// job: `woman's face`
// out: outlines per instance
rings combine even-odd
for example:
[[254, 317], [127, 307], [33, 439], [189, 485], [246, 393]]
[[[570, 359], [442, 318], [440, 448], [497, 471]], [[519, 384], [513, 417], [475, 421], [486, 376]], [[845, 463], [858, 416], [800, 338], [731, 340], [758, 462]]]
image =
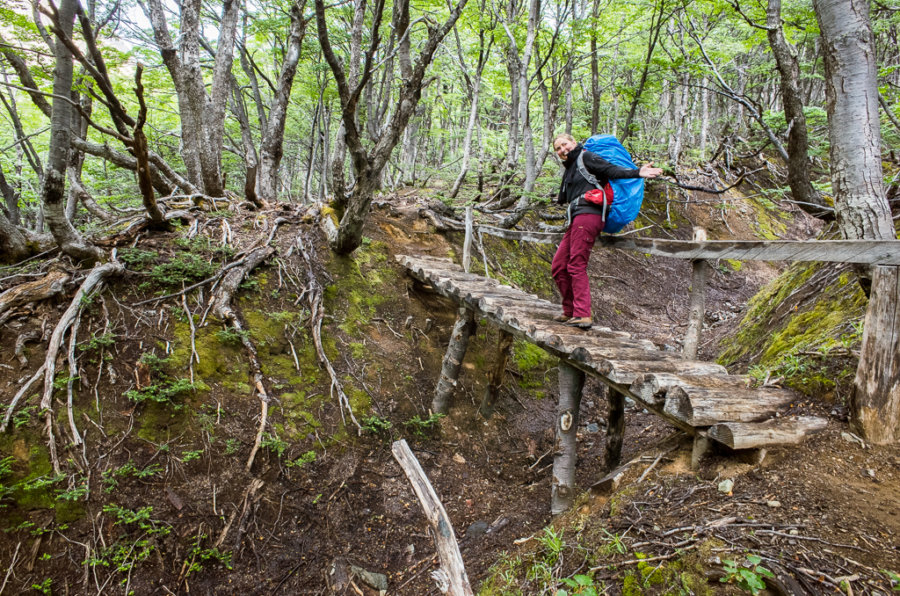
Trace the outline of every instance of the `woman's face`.
[[557, 155], [561, 160], [565, 161], [566, 157], [576, 146], [575, 142], [564, 138], [560, 138], [555, 141], [554, 145], [554, 149]]

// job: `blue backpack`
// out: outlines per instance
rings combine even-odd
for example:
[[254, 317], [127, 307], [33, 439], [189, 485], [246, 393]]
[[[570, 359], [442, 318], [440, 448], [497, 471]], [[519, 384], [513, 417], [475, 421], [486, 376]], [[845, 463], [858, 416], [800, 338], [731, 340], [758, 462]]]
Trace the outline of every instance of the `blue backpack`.
[[[640, 178], [609, 180], [613, 193], [613, 200], [608, 212], [605, 216], [604, 232], [613, 234], [618, 232], [629, 223], [635, 220], [640, 210], [642, 204], [644, 191], [644, 180]], [[618, 166], [631, 169], [637, 169], [628, 152], [620, 142], [612, 135], [605, 134], [592, 136], [584, 142], [583, 148]], [[588, 172], [583, 163], [583, 159], [580, 154], [577, 164], [579, 173], [595, 186], [602, 190], [596, 178]]]

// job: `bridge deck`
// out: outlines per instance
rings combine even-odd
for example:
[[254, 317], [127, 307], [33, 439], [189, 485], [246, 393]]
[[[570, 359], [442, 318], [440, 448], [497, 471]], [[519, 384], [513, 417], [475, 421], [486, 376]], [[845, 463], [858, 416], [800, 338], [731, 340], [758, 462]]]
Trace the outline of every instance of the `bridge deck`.
[[809, 417], [779, 417], [795, 399], [793, 391], [777, 388], [751, 388], [749, 377], [729, 374], [723, 366], [714, 363], [686, 360], [679, 353], [660, 350], [649, 340], [633, 338], [630, 333], [599, 327], [584, 332], [554, 321], [552, 317], [560, 313], [560, 306], [489, 278], [465, 272], [463, 268], [449, 260], [426, 256], [398, 255], [397, 260], [416, 278], [440, 294], [475, 312], [479, 316], [516, 337], [530, 342], [601, 381], [691, 435], [699, 433], [734, 448], [758, 447], [773, 444], [798, 442], [807, 434], [825, 428], [825, 419]]

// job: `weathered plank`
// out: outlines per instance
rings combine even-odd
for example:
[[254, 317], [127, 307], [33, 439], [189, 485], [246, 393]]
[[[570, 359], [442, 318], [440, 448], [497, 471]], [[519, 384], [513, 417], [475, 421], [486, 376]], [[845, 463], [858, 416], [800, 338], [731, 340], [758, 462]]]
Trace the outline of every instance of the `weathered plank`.
[[726, 391], [717, 388], [713, 389], [702, 387], [677, 386], [667, 391], [664, 410], [668, 413], [696, 427], [710, 426], [722, 422], [758, 422], [770, 417], [793, 401], [795, 395], [788, 390], [770, 389], [730, 389]]
[[597, 371], [609, 378], [612, 382], [629, 386], [637, 376], [648, 372], [655, 373], [669, 373], [679, 375], [727, 374], [726, 369], [719, 364], [681, 360], [677, 354], [672, 354], [672, 358], [657, 362], [604, 359], [591, 364]]
[[645, 239], [628, 236], [617, 236], [601, 235], [598, 244], [605, 247], [632, 250], [649, 254], [689, 260], [706, 259], [721, 259], [779, 261], [812, 261], [867, 264], [872, 265], [900, 265], [900, 240], [836, 240], [814, 241], [712, 241], [700, 242], [659, 239]]
[[716, 388], [724, 390], [745, 389], [749, 387], [749, 378], [743, 375], [714, 374], [701, 376], [683, 375], [678, 375], [667, 373], [646, 373], [636, 377], [631, 383], [630, 391], [646, 401], [664, 401], [666, 392], [672, 387], [680, 385], [699, 387]]
[[827, 426], [827, 420], [823, 418], [810, 416], [797, 416], [799, 417], [781, 418], [758, 423], [747, 423], [729, 422], [716, 424], [707, 431], [708, 437], [733, 449], [742, 449], [764, 447], [774, 445], [795, 444], [799, 443], [806, 437], [814, 433], [824, 430]]

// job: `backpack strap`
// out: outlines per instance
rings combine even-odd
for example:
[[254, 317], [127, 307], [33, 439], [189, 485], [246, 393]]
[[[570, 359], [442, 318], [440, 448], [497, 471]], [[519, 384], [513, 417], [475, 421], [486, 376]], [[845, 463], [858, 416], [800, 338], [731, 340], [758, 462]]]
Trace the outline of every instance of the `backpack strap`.
[[[576, 159], [576, 166], [579, 174], [597, 189], [605, 192], [605, 190], [599, 183], [596, 177], [588, 171], [584, 163], [584, 155], [586, 150], [583, 148]], [[605, 199], [602, 205], [602, 221], [605, 223], [607, 219], [607, 213], [608, 205]]]

